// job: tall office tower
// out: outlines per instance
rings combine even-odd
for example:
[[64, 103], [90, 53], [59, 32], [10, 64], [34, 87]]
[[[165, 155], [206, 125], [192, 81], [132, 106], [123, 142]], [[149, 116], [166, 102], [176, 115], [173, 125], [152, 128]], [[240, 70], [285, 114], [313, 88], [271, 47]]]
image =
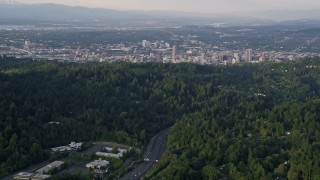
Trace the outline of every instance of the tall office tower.
[[218, 64], [218, 54], [217, 53], [213, 53], [211, 58], [211, 62], [216, 64], [217, 62]]
[[24, 49], [27, 50], [29, 49], [29, 43], [30, 45], [29, 41], [25, 41], [24, 45]]
[[173, 45], [172, 50], [172, 61], [175, 62], [176, 60], [176, 45]]
[[202, 64], [205, 63], [205, 53], [201, 53], [201, 59], [200, 59]]
[[150, 42], [146, 40], [143, 40], [142, 42], [142, 46], [145, 47], [149, 47], [150, 46]]
[[159, 48], [160, 44], [157, 40], [154, 44], [154, 48]]
[[238, 54], [240, 53], [234, 53], [235, 64], [236, 63], [240, 63], [241, 59], [240, 55]]
[[218, 61], [221, 62], [224, 60], [224, 56], [226, 55], [220, 54], [218, 57]]
[[262, 62], [266, 62], [267, 58], [265, 52], [263, 52], [260, 58], [261, 63]]
[[236, 58], [234, 57], [231, 62], [233, 63], [231, 64], [236, 64]]
[[252, 60], [252, 54], [253, 50], [251, 49], [247, 49], [246, 52], [247, 58], [247, 62], [251, 62]]

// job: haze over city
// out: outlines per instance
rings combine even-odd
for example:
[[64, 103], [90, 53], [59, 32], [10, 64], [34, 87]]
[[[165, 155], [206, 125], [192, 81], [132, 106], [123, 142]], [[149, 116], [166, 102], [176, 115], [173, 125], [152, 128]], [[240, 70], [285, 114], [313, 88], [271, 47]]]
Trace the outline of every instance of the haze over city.
[[192, 12], [205, 13], [217, 13], [240, 12], [245, 13], [252, 12], [274, 10], [302, 10], [315, 9], [320, 7], [320, 2], [316, 0], [310, 0], [306, 1], [302, 0], [267, 0], [269, 1], [261, 0], [230, 0], [226, 1], [222, 0], [200, 0], [196, 1], [192, 0], [164, 0], [160, 1], [156, 0], [134, 0], [136, 1], [128, 0], [97, 0], [93, 1], [83, 0], [20, 0], [17, 2], [26, 3], [53, 3], [69, 5], [74, 6], [96, 7], [103, 8], [123, 10], [172, 10]]

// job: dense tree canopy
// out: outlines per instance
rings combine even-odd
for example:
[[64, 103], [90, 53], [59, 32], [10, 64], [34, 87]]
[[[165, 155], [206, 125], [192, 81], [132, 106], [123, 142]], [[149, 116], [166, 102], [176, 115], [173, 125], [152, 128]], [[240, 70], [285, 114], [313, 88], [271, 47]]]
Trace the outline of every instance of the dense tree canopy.
[[[206, 94], [207, 100], [202, 102], [201, 109], [185, 115], [171, 127], [167, 151], [161, 163], [147, 178], [154, 179], [218, 179], [226, 177], [230, 179], [274, 179], [278, 178], [289, 179], [320, 179], [320, 120], [320, 103], [319, 94], [320, 72], [319, 59], [298, 62], [260, 65], [252, 70], [252, 76], [248, 76], [241, 82], [235, 82], [228, 87], [222, 88], [213, 96]], [[240, 69], [245, 70], [242, 66]]]
[[320, 62], [319, 58], [283, 63], [270, 63], [255, 65], [246, 64], [233, 66], [203, 66], [192, 64], [173, 64], [151, 63], [140, 64], [122, 63], [67, 63], [52, 61], [17, 60], [12, 58], [2, 57], [0, 61], [0, 177], [34, 163], [48, 158], [45, 149], [75, 141], [112, 140], [129, 144], [133, 146], [143, 147], [154, 134], [161, 130], [171, 126], [167, 150], [163, 159], [149, 177], [156, 179], [195, 179], [200, 177], [204, 179], [214, 179], [226, 177], [233, 179], [271, 179], [277, 177], [292, 179], [309, 179], [319, 178], [319, 137], [319, 121], [320, 105], [319, 92], [320, 78], [319, 74]]

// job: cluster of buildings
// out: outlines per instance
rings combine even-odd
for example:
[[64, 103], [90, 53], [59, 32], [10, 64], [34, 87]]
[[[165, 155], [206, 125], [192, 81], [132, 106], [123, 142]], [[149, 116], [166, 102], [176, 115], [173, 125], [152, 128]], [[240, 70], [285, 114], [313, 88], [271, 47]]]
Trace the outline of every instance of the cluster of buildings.
[[38, 47], [37, 44], [26, 41], [21, 48], [7, 47], [7, 51], [1, 49], [6, 49], [3, 44], [0, 49], [0, 54], [4, 54], [20, 58], [30, 57], [34, 59], [56, 60], [67, 61], [74, 61], [79, 62], [90, 61], [111, 62], [124, 61], [137, 63], [142, 62], [153, 62], [176, 63], [181, 63], [185, 62], [201, 64], [222, 64], [253, 63], [264, 62], [270, 60], [280, 61], [285, 60], [293, 60], [306, 57], [319, 56], [320, 54], [314, 53], [281, 52], [271, 51], [264, 51], [249, 49], [227, 50], [211, 44], [206, 44], [196, 40], [188, 39], [184, 41], [176, 44], [163, 41], [152, 41], [144, 40], [140, 42], [132, 43], [106, 44], [108, 45], [98, 44], [94, 44], [89, 47], [74, 47], [68, 46], [61, 48], [50, 48]]
[[[104, 176], [106, 172], [107, 174], [110, 163], [107, 159], [110, 158], [115, 158], [119, 159], [123, 157], [126, 152], [127, 154], [128, 150], [127, 149], [114, 147], [103, 147], [100, 152], [96, 152], [95, 155], [100, 158], [96, 160], [91, 161], [84, 166], [90, 170], [90, 171], [94, 176], [96, 178], [100, 179], [104, 177]], [[35, 171], [29, 172], [20, 172], [14, 175], [13, 179], [18, 180], [44, 180], [51, 179], [52, 175], [55, 174], [65, 168], [65, 162], [61, 161], [55, 161], [51, 163], [46, 165]], [[75, 143], [77, 142], [72, 142], [66, 146], [63, 146], [52, 148], [52, 153], [61, 153], [73, 151], [78, 151], [82, 149], [83, 147], [83, 143], [81, 142]]]
[[[86, 163], [86, 168], [90, 169], [91, 173], [97, 178], [102, 178], [107, 171], [108, 173], [108, 167], [110, 163], [109, 161], [100, 159], [99, 160], [95, 160], [87, 164]], [[101, 150], [104, 152], [96, 152], [95, 155], [101, 158], [119, 158], [123, 157], [124, 153], [128, 152], [127, 151], [127, 149], [116, 148], [106, 147], [105, 147]], [[116, 149], [116, 153], [115, 151]]]
[[[13, 179], [18, 180], [45, 180], [50, 179], [52, 175], [61, 170], [65, 167], [65, 163], [62, 161], [55, 161], [51, 163], [46, 165], [39, 169], [34, 172], [20, 172], [14, 175]], [[61, 153], [73, 151], [78, 151], [82, 149], [83, 145], [83, 143], [81, 142], [75, 143], [77, 142], [72, 142], [68, 145], [66, 146], [54, 147], [56, 148], [51, 148], [52, 153]]]
[[[100, 158], [101, 159], [91, 161], [85, 165], [96, 178], [100, 179], [104, 177], [104, 176], [106, 172], [107, 174], [110, 163], [110, 162], [104, 159], [109, 158], [119, 158], [123, 157], [125, 153], [129, 150], [120, 148], [103, 147], [102, 152], [97, 152], [94, 154]], [[49, 164], [48, 164], [33, 172], [20, 172], [14, 175], [13, 179], [18, 180], [47, 180], [51, 178], [53, 174], [54, 174], [60, 171], [64, 168], [65, 168], [65, 163], [62, 161], [55, 161]], [[51, 148], [53, 152], [64, 152], [70, 150], [78, 150], [82, 147], [82, 143], [78, 143], [72, 142], [67, 146], [63, 146], [55, 148]]]
[[29, 172], [20, 172], [14, 175], [13, 179], [16, 180], [46, 180], [51, 178], [51, 174], [55, 174], [53, 173], [61, 170], [65, 167], [64, 166], [65, 163], [61, 161], [55, 161], [39, 169], [33, 173]]

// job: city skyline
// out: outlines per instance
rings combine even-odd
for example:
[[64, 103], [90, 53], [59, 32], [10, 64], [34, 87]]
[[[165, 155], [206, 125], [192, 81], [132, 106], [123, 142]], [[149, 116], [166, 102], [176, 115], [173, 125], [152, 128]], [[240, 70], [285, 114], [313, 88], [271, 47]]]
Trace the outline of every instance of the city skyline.
[[83, 6], [93, 8], [101, 8], [121, 10], [169, 10], [190, 12], [203, 13], [225, 13], [240, 12], [245, 13], [261, 11], [278, 10], [302, 10], [315, 9], [320, 8], [320, 2], [316, 0], [308, 0], [307, 2], [302, 0], [284, 0], [280, 1], [274, 0], [265, 1], [261, 0], [231, 0], [227, 1], [219, 0], [200, 0], [196, 1], [192, 0], [176, 0], [172, 1], [166, 0], [159, 1], [153, 0], [136, 0], [133, 2], [129, 0], [98, 0], [94, 1], [82, 0], [19, 0], [18, 2], [30, 4], [37, 3], [54, 3], [67, 5], [74, 6]]

